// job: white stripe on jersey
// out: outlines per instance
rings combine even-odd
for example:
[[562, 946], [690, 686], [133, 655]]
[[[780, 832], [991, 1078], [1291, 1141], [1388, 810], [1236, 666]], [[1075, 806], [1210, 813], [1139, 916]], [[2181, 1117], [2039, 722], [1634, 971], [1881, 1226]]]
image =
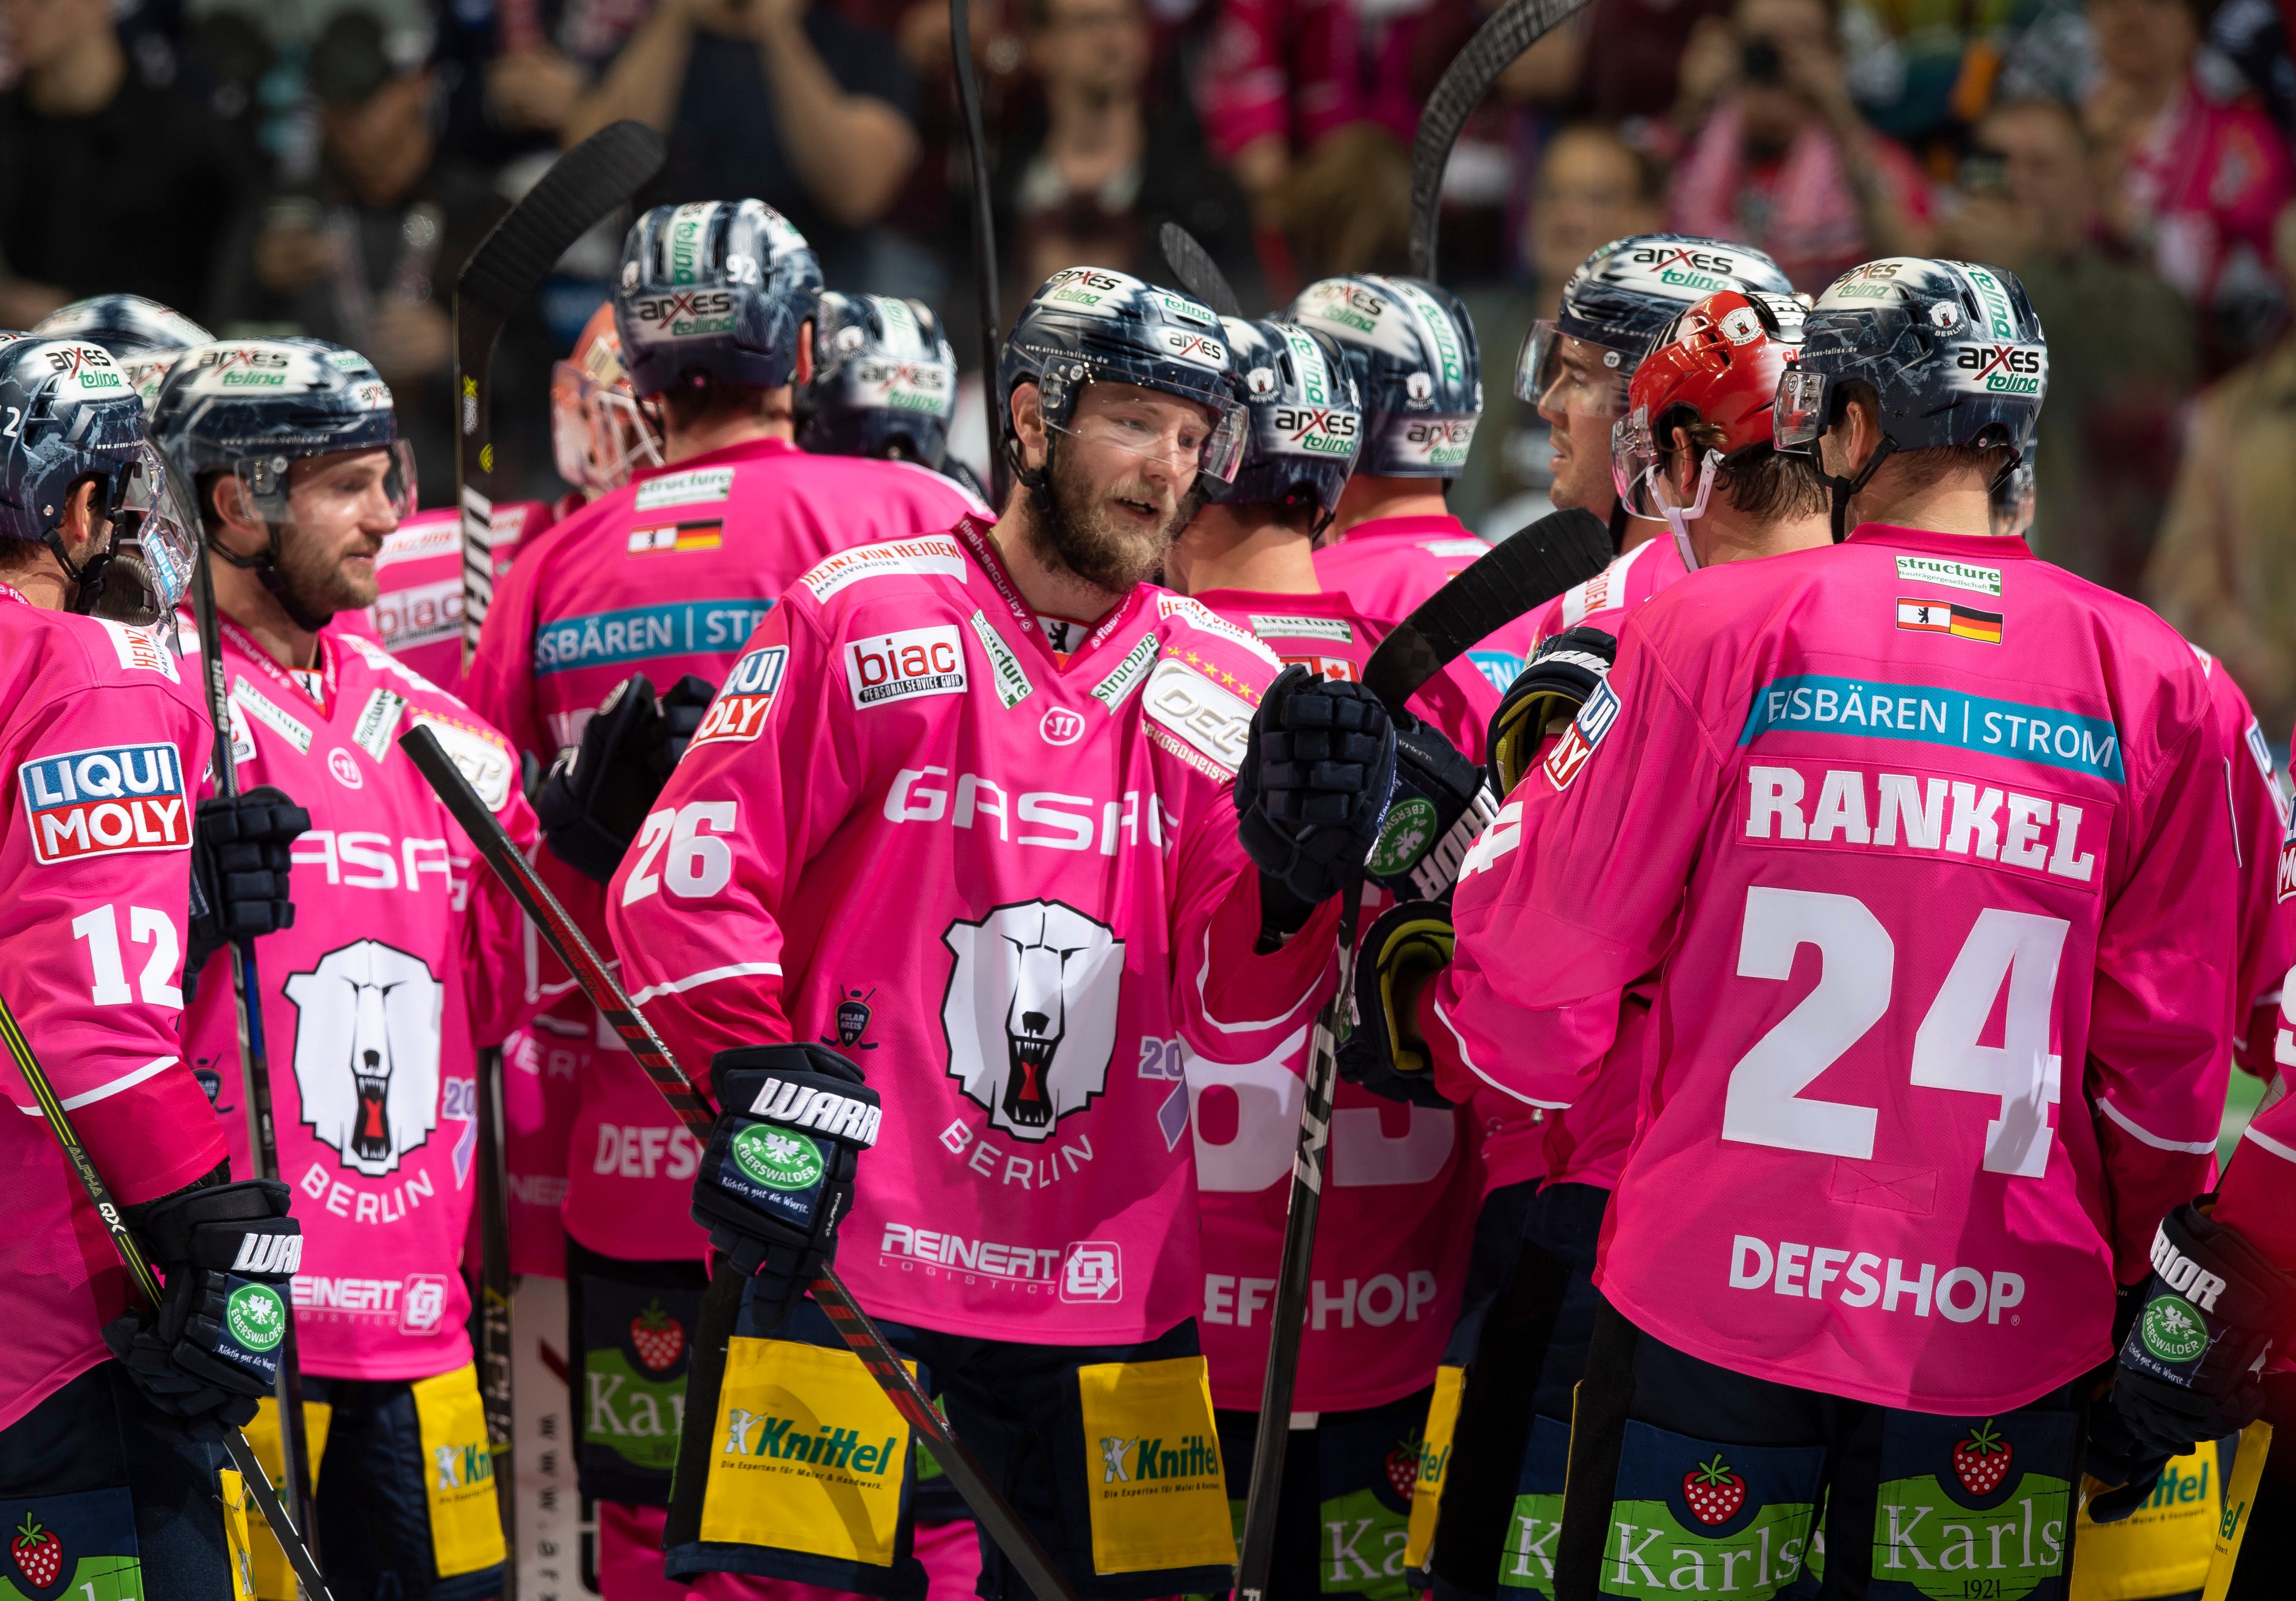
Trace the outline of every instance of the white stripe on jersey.
[[[62, 1101], [63, 1110], [72, 1111], [111, 1096], [152, 1078], [180, 1060], [177, 1055], [169, 1055], [157, 1057], [118, 1079]], [[19, 1111], [32, 1117], [43, 1115], [38, 1105], [26, 1106], [19, 1104]]]
[[2216, 1150], [2216, 1143], [2213, 1139], [2191, 1142], [2177, 1142], [2160, 1137], [2143, 1128], [2113, 1105], [2109, 1100], [2100, 1096], [2095, 1104], [2111, 1121], [2144, 1145], [2161, 1150], [2194, 1154], [2210, 1154]]
[[710, 969], [679, 979], [648, 987], [630, 996], [631, 1004], [638, 1006], [664, 996], [682, 993], [707, 983], [734, 977], [758, 975], [781, 976], [783, 969], [778, 963], [756, 962], [734, 964]]

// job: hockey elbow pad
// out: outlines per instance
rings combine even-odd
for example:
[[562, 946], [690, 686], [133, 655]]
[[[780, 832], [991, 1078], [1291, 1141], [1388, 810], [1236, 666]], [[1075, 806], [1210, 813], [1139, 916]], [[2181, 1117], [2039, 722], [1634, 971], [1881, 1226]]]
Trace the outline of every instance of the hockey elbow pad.
[[1320, 679], [1296, 665], [1286, 669], [1268, 689], [1252, 720], [1245, 757], [1234, 785], [1241, 842], [1251, 862], [1310, 907], [1323, 903], [1357, 874], [1377, 839], [1396, 766], [1396, 734], [1388, 714], [1376, 697], [1358, 684]]
[[850, 1207], [859, 1155], [877, 1139], [882, 1115], [878, 1094], [865, 1085], [861, 1070], [833, 1051], [808, 1043], [739, 1048], [718, 1053], [712, 1062], [713, 1082], [721, 1111], [694, 1181], [691, 1214], [742, 1277], [761, 1276], [757, 1301], [786, 1310], [833, 1256], [838, 1222]]
[[2187, 1203], [2161, 1221], [2152, 1248], [2152, 1270], [2142, 1292], [2141, 1309], [2121, 1347], [2111, 1394], [2112, 1407], [2131, 1435], [2152, 1450], [2176, 1454], [2191, 1449], [2194, 1442], [2237, 1432], [2256, 1417], [2264, 1401], [2260, 1376], [2276, 1333], [2296, 1313], [2296, 1279], [2269, 1260], [2234, 1228], [2213, 1221], [2197, 1203]]
[[1499, 796], [1509, 794], [1533, 764], [1550, 727], [1570, 721], [1616, 661], [1617, 638], [1603, 630], [1582, 625], [1566, 629], [1543, 642], [1504, 697], [1492, 722], [1487, 743], [1495, 786]]
[[562, 751], [545, 775], [533, 801], [545, 834], [559, 858], [600, 883], [609, 883], [689, 742], [715, 692], [704, 680], [688, 674], [664, 697], [658, 698], [651, 682], [641, 673], [617, 686], [584, 727], [579, 744]]
[[1483, 769], [1467, 759], [1439, 729], [1406, 711], [1395, 714], [1396, 743], [1395, 780], [1387, 812], [1365, 861], [1366, 876], [1390, 894], [1401, 900], [1438, 899], [1448, 892], [1472, 843], [1496, 816], [1498, 802], [1488, 785]]
[[277, 1180], [252, 1180], [189, 1189], [149, 1205], [143, 1219], [152, 1254], [166, 1282], [157, 1314], [130, 1313], [106, 1328], [103, 1338], [156, 1406], [176, 1415], [241, 1425], [255, 1416], [257, 1398], [272, 1393], [291, 1315], [289, 1295], [302, 1254], [299, 1225], [289, 1213], [291, 1191]]
[[1436, 900], [1406, 900], [1389, 908], [1372, 924], [1358, 951], [1354, 974], [1354, 1028], [1338, 1051], [1338, 1070], [1345, 1080], [1390, 1100], [1438, 1108], [1454, 1104], [1436, 1086], [1431, 1055], [1415, 1022], [1418, 995], [1452, 958], [1456, 940], [1448, 907]]

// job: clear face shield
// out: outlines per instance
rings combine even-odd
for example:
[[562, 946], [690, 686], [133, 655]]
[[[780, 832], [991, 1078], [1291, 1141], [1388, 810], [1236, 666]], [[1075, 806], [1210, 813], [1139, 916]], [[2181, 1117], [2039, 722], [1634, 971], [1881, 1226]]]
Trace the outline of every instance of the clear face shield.
[[1095, 445], [1106, 446], [1163, 463], [1179, 472], [1208, 475], [1224, 483], [1232, 482], [1242, 464], [1248, 439], [1249, 414], [1245, 407], [1229, 404], [1209, 426], [1193, 418], [1160, 431], [1142, 417], [1098, 414], [1064, 426], [1048, 424], [1050, 431]]
[[1519, 352], [1514, 387], [1517, 397], [1553, 415], [1616, 418], [1628, 410], [1628, 388], [1636, 362], [1625, 352], [1563, 333], [1553, 319], [1538, 320]]
[[125, 467], [112, 475], [101, 503], [111, 526], [107, 555], [84, 570], [78, 609], [87, 614], [138, 627], [147, 627], [171, 616], [188, 587], [196, 557], [197, 538], [193, 525], [179, 508], [160, 454], [145, 441]]
[[551, 392], [554, 464], [562, 479], [590, 494], [603, 494], [623, 486], [638, 468], [663, 466], [660, 436], [628, 390], [619, 384], [603, 382], [578, 364], [562, 360], [554, 365]]
[[1816, 456], [1817, 440], [1825, 430], [1830, 396], [1826, 373], [1791, 365], [1782, 374], [1773, 407], [1773, 442], [1780, 451]]
[[1621, 506], [1631, 516], [1644, 520], [1666, 521], [1673, 534], [1686, 571], [1698, 569], [1687, 524], [1705, 515], [1716, 475], [1725, 458], [1719, 449], [1704, 450], [1694, 492], [1687, 504], [1678, 503], [1667, 468], [1666, 442], [1659, 439], [1647, 416], [1647, 408], [1639, 406], [1612, 425], [1612, 480]]
[[[297, 524], [322, 528], [347, 525], [386, 510], [393, 526], [414, 513], [417, 494], [416, 465], [412, 444], [405, 440], [302, 457], [276, 455], [240, 460], [232, 468], [247, 502], [267, 524]], [[303, 463], [316, 464], [295, 472]]]

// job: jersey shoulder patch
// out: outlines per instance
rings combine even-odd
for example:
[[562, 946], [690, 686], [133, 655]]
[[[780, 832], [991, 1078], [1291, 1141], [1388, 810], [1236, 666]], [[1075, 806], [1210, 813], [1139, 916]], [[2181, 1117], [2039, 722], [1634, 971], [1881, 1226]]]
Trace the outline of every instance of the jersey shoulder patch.
[[511, 800], [518, 770], [517, 759], [499, 735], [482, 726], [419, 706], [408, 713], [409, 726], [428, 727], [491, 811], [500, 814]]
[[950, 534], [931, 534], [858, 546], [832, 554], [800, 577], [799, 582], [819, 603], [824, 603], [849, 586], [871, 579], [902, 575], [946, 577], [962, 581], [967, 575], [966, 556], [961, 543]]
[[1282, 663], [1275, 654], [1253, 633], [1229, 621], [1192, 597], [1161, 592], [1155, 596], [1159, 621], [1175, 620], [1192, 628], [1219, 636], [1241, 645], [1269, 668], [1280, 669]]
[[1141, 705], [1150, 737], [1161, 748], [1219, 783], [1233, 780], [1244, 757], [1258, 694], [1208, 662], [1192, 666], [1179, 656], [1168, 655], [1149, 673]]
[[97, 619], [111, 643], [121, 669], [157, 672], [171, 683], [180, 683], [182, 679], [174, 653], [152, 628], [136, 628], [111, 620]]

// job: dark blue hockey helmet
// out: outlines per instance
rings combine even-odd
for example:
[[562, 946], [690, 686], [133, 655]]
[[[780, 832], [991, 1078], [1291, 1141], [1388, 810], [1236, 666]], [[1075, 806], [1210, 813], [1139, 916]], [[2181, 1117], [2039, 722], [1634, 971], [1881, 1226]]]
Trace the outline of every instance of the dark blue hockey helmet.
[[1360, 392], [1365, 440], [1356, 470], [1375, 476], [1456, 479], [1464, 467], [1483, 404], [1479, 353], [1473, 325], [1463, 303], [1447, 288], [1412, 277], [1360, 275], [1321, 280], [1304, 290], [1284, 316], [1288, 322], [1330, 335], [1346, 353]]
[[2007, 455], [1998, 478], [2008, 479], [2029, 456], [2047, 382], [2047, 351], [2041, 324], [2021, 283], [2005, 269], [1955, 260], [1900, 257], [1870, 262], [1853, 268], [1829, 286], [1807, 317], [1800, 360], [1780, 380], [1772, 432], [1778, 448], [1816, 456], [1818, 439], [1841, 417], [1850, 385], [1870, 388], [1880, 411], [1881, 444], [1852, 478], [1827, 478], [1834, 489], [1837, 538], [1844, 530], [1848, 502], [1891, 454], [1946, 447], [2004, 447]]
[[30, 332], [37, 336], [82, 341], [102, 345], [111, 354], [149, 411], [169, 368], [181, 350], [211, 341], [213, 335], [202, 326], [163, 304], [134, 294], [118, 293], [90, 297], [64, 306], [36, 324]]
[[947, 424], [954, 410], [957, 372], [955, 353], [932, 311], [920, 301], [880, 296], [823, 293], [814, 324], [814, 374], [807, 391], [808, 416], [799, 442], [810, 452], [844, 456], [893, 456], [939, 469], [945, 458]]
[[[187, 521], [177, 511], [160, 455], [145, 439], [144, 406], [110, 352], [92, 342], [20, 336], [0, 344], [0, 537], [46, 546], [77, 585], [74, 610], [123, 622], [146, 624], [169, 614], [188, 585], [196, 547]], [[71, 494], [85, 480], [97, 485], [91, 509], [111, 522], [111, 539], [77, 565], [67, 554], [60, 528]]]
[[1210, 498], [1226, 504], [1273, 503], [1292, 509], [1310, 505], [1317, 510], [1317, 530], [1332, 516], [1360, 449], [1363, 430], [1359, 390], [1343, 351], [1330, 335], [1287, 323], [1226, 318], [1222, 323], [1250, 420], [1244, 460], [1233, 482], [1218, 486]]
[[1536, 404], [1552, 387], [1554, 355], [1563, 336], [1601, 348], [1606, 367], [1616, 374], [1616, 385], [1580, 390], [1571, 409], [1612, 416], [1625, 415], [1628, 383], [1640, 363], [1678, 316], [1710, 295], [1726, 291], [1792, 296], [1794, 287], [1770, 257], [1749, 245], [1677, 234], [1649, 234], [1616, 239], [1592, 253], [1565, 282], [1555, 317], [1536, 321], [1519, 351], [1513, 386], [1518, 398]]
[[801, 326], [815, 316], [823, 283], [818, 259], [800, 232], [777, 211], [758, 200], [744, 200], [654, 207], [634, 223], [625, 238], [614, 304], [625, 365], [640, 398], [657, 396], [680, 385], [711, 382], [774, 390], [789, 385], [794, 377]]
[[1166, 393], [1207, 407], [1214, 417], [1199, 461], [1199, 472], [1222, 482], [1232, 480], [1242, 456], [1246, 415], [1237, 400], [1223, 333], [1217, 314], [1196, 300], [1110, 269], [1077, 266], [1052, 275], [1021, 310], [1006, 341], [998, 366], [996, 391], [1006, 447], [1016, 476], [1028, 484], [1042, 472], [1027, 470], [1010, 425], [1012, 396], [1022, 382], [1036, 384], [1046, 425], [1057, 432], [1068, 430], [1082, 388], [1094, 382], [1123, 382]]

